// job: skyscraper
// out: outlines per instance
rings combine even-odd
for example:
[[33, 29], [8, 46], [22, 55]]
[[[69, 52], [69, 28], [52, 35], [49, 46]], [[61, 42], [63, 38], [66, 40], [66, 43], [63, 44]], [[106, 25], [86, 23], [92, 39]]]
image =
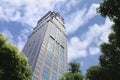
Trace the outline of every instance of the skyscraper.
[[38, 21], [37, 25], [33, 30], [32, 34], [29, 36], [28, 40], [25, 45], [22, 52], [25, 54], [28, 59], [29, 65], [31, 66], [32, 72], [33, 73], [32, 80], [59, 80], [59, 78], [63, 75], [66, 70], [67, 62], [67, 38], [65, 33], [65, 29], [64, 22], [63, 18], [57, 13], [49, 11], [49, 12]]

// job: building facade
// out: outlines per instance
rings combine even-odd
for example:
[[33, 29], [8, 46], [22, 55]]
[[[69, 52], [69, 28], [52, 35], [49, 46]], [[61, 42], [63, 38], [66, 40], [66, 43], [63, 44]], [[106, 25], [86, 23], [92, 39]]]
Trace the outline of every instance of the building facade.
[[32, 80], [59, 80], [62, 75], [66, 72], [67, 64], [67, 37], [65, 33], [64, 21], [62, 17], [57, 13], [49, 11], [49, 12], [38, 21], [37, 25], [33, 30], [32, 34], [29, 36], [28, 40], [25, 45], [22, 52], [25, 54], [28, 59], [29, 65], [31, 66], [32, 72], [33, 73]]

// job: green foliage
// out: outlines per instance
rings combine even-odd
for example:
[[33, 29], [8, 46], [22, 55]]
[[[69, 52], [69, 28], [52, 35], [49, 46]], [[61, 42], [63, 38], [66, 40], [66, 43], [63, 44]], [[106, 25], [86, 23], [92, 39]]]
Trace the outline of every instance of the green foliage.
[[60, 80], [73, 80], [73, 78], [72, 73], [68, 72], [69, 73], [65, 73]]
[[[100, 66], [92, 66], [87, 70], [86, 77], [87, 79], [90, 80], [112, 80], [110, 74], [111, 70], [106, 68], [104, 68]], [[112, 75], [112, 74], [111, 73], [111, 75]]]
[[72, 73], [79, 73], [80, 71], [79, 67], [80, 69], [80, 64], [74, 61], [72, 62], [70, 62], [69, 65], [70, 66], [69, 71]]
[[92, 80], [98, 80], [100, 68], [99, 66], [93, 66], [91, 67], [87, 70], [87, 71], [86, 75], [87, 79]]
[[81, 72], [80, 71], [80, 64], [74, 61], [72, 62], [69, 63], [70, 68], [69, 66], [69, 72], [65, 73], [60, 80], [83, 80], [84, 77], [83, 76]]
[[107, 16], [113, 21], [117, 23], [118, 22], [119, 24], [120, 18], [120, 14], [119, 16], [120, 12], [120, 0], [103, 0], [102, 4], [101, 2], [99, 9], [98, 7], [98, 11], [102, 16], [106, 17]]
[[73, 80], [83, 80], [83, 78], [84, 78], [82, 74], [76, 73], [74, 73], [73, 76]]
[[83, 75], [78, 73], [73, 73], [67, 72], [69, 73], [65, 73], [61, 79], [62, 80], [83, 80]]
[[16, 47], [9, 43], [8, 42], [3, 36], [3, 35], [0, 34], [0, 71], [1, 69], [0, 74], [1, 80], [30, 80], [31, 78], [31, 71], [27, 63], [27, 58], [21, 53], [20, 53]]
[[120, 78], [120, 0], [103, 0], [102, 4], [101, 2], [99, 9], [98, 7], [98, 11], [101, 15], [105, 17], [107, 16], [111, 19], [110, 20], [114, 22], [113, 26], [112, 27], [113, 32], [110, 35], [109, 33], [109, 38], [108, 36], [109, 40], [108, 43], [102, 43], [100, 47], [101, 48], [101, 52], [104, 53], [100, 56], [99, 61], [100, 59], [100, 65], [98, 68], [97, 66], [91, 67], [89, 68], [86, 75], [88, 79], [93, 80], [119, 80]]

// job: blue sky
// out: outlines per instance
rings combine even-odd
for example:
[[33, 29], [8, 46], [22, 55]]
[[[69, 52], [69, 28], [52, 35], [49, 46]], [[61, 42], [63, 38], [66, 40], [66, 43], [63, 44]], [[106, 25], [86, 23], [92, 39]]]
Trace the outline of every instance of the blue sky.
[[111, 30], [110, 26], [113, 24], [108, 18], [104, 18], [99, 15], [96, 11], [96, 8], [99, 7], [99, 3], [103, 0], [11, 0], [1, 0], [0, 3], [0, 33], [4, 34], [6, 38], [8, 38], [9, 41], [18, 47], [20, 51], [21, 51], [28, 37], [31, 33], [34, 27], [36, 27], [36, 24], [39, 19], [49, 11], [54, 11], [59, 13], [64, 19], [65, 24], [66, 28], [66, 32], [68, 37], [68, 61], [70, 61], [74, 60], [80, 63], [82, 72], [85, 73], [85, 70], [90, 66], [95, 65], [99, 63], [99, 61], [98, 59], [100, 54], [101, 54], [99, 46], [102, 42], [107, 42], [108, 40], [108, 35], [111, 31]]

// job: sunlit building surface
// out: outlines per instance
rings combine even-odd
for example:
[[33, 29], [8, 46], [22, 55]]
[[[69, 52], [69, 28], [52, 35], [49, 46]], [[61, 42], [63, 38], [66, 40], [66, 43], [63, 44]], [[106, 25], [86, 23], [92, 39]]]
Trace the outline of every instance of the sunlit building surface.
[[29, 65], [31, 66], [32, 72], [33, 73], [32, 80], [59, 80], [59, 78], [63, 75], [66, 70], [67, 66], [67, 37], [65, 33], [65, 29], [64, 22], [63, 18], [57, 13], [49, 11], [49, 12], [38, 21], [37, 25], [34, 29], [31, 35], [29, 36], [28, 40], [25, 45], [22, 52], [25, 54], [28, 59]]

